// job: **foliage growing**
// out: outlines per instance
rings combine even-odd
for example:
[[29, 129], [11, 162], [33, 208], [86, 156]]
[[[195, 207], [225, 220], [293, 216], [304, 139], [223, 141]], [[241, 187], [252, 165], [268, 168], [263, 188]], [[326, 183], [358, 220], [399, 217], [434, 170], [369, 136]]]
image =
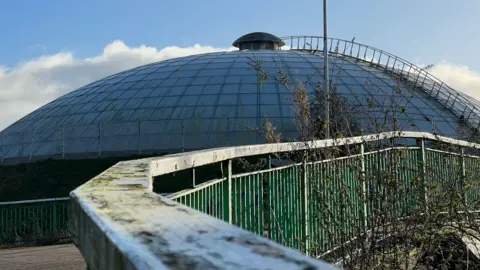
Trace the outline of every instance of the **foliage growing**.
[[[257, 72], [260, 84], [272, 80], [288, 89], [291, 93], [292, 108], [298, 133], [297, 138], [288, 138], [276, 130], [274, 124], [264, 115], [263, 128], [255, 127], [253, 129], [264, 134], [266, 143], [288, 142], [293, 140], [307, 143], [328, 137], [335, 139], [333, 148], [309, 148], [291, 153], [275, 154], [272, 159], [298, 165], [299, 175], [303, 180], [301, 196], [308, 202], [306, 209], [284, 209], [273, 204], [284, 204], [281, 197], [264, 204], [264, 224], [276, 224], [266, 228], [263, 234], [285, 245], [298, 248], [310, 256], [329, 261], [348, 269], [459, 269], [480, 267], [480, 261], [465, 246], [465, 242], [480, 243], [480, 233], [474, 210], [478, 209], [480, 166], [477, 157], [469, 157], [466, 153], [479, 154], [475, 149], [462, 149], [439, 143], [394, 139], [363, 143], [364, 152], [360, 152], [360, 145], [337, 145], [338, 139], [361, 135], [392, 131], [419, 130], [406, 116], [414, 91], [423, 91], [409, 82], [408, 77], [392, 75], [396, 83], [388, 94], [377, 89], [374, 83], [366, 80], [364, 86], [369, 88], [369, 95], [357, 96], [348, 99], [338, 91], [342, 66], [331, 74], [328, 95], [320, 82], [312, 82], [310, 77], [302, 81], [287, 75], [278, 65], [276, 73], [262, 67], [264, 63], [252, 57], [251, 65]], [[305, 232], [306, 237], [298, 238], [288, 225], [271, 223], [272, 217], [281, 216], [292, 222], [291, 216], [298, 215], [293, 211], [301, 211], [303, 216], [302, 222], [308, 226]], [[457, 137], [477, 143], [477, 130], [461, 123]], [[270, 198], [277, 188], [271, 180], [271, 174], [263, 173], [263, 198]], [[325, 106], [327, 99], [330, 106], [330, 119], [325, 119]], [[314, 75], [322, 74], [324, 70], [318, 70]], [[309, 93], [309, 85], [315, 90]], [[434, 122], [431, 133], [435, 133]], [[330, 133], [326, 134], [328, 123]]]

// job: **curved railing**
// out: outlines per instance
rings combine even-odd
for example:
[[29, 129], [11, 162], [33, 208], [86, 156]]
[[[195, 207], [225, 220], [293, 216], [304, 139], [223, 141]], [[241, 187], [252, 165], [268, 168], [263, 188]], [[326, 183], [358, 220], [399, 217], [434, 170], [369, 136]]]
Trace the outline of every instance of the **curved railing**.
[[[328, 38], [328, 53], [345, 57], [349, 57], [366, 62], [377, 67], [406, 79], [415, 86], [420, 88], [426, 93], [434, 98], [460, 118], [465, 120], [472, 127], [476, 129], [480, 128], [480, 103], [474, 103], [475, 99], [463, 93], [456, 91], [436, 77], [429, 73], [425, 68], [421, 68], [397, 56], [374, 47], [346, 40], [334, 38]], [[323, 51], [323, 37], [315, 36], [289, 36], [281, 38], [289, 49], [314, 52], [318, 52]]]
[[[296, 269], [300, 268], [317, 269], [331, 269], [327, 264], [304, 256], [299, 252], [274, 243], [259, 235], [265, 235], [260, 223], [256, 223], [246, 214], [262, 213], [263, 209], [249, 203], [259, 199], [253, 194], [266, 194], [255, 188], [255, 181], [259, 181], [262, 174], [266, 175], [276, 191], [280, 184], [290, 185], [287, 193], [298, 194], [298, 199], [284, 194], [271, 195], [270, 202], [288, 200], [289, 214], [298, 218], [293, 225], [286, 224], [292, 236], [313, 233], [316, 227], [308, 222], [314, 209], [300, 205], [312, 205], [308, 200], [310, 192], [307, 182], [316, 180], [307, 176], [309, 169], [322, 164], [301, 164], [303, 170], [296, 170], [297, 164], [283, 165], [277, 168], [259, 172], [258, 176], [246, 174], [235, 174], [232, 170], [232, 160], [287, 152], [334, 147], [345, 145], [361, 145], [361, 153], [354, 156], [356, 161], [360, 161], [362, 173], [367, 174], [370, 154], [363, 150], [365, 144], [392, 139], [414, 139], [421, 142], [413, 154], [424, 164], [438, 154], [437, 150], [427, 151], [423, 141], [434, 141], [469, 149], [480, 149], [480, 145], [421, 132], [389, 132], [370, 135], [333, 140], [226, 147], [172, 155], [162, 157], [120, 162], [70, 193], [70, 227], [73, 238], [91, 269], [115, 269], [119, 268], [142, 269], [173, 269], [182, 268], [217, 269]], [[193, 188], [168, 195], [161, 195], [153, 192], [154, 181], [158, 177], [180, 172], [193, 169]], [[195, 184], [195, 168], [224, 162], [228, 164], [225, 175], [198, 185]], [[463, 174], [467, 165], [471, 163], [478, 167], [478, 157], [464, 155], [462, 150], [461, 160], [456, 156], [455, 162], [462, 162]], [[354, 209], [365, 210], [365, 227], [369, 227], [367, 206], [360, 199]], [[340, 166], [346, 162], [344, 157], [334, 166]], [[368, 189], [364, 181], [363, 186], [364, 196]], [[476, 186], [472, 196], [479, 196]], [[324, 247], [332, 250], [332, 246], [326, 243]], [[385, 153], [389, 148], [374, 153]], [[237, 227], [246, 228], [250, 233]], [[290, 171], [281, 173], [280, 169]], [[293, 227], [298, 224], [304, 228]], [[188, 179], [176, 179], [177, 182]], [[284, 239], [289, 235], [280, 235]], [[291, 246], [283, 241], [276, 241]], [[238, 212], [239, 206], [243, 211]]]

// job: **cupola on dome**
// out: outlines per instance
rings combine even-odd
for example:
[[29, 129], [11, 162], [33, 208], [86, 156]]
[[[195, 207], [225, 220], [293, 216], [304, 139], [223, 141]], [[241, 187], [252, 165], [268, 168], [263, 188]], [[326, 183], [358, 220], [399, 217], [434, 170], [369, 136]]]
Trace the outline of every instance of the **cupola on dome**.
[[242, 50], [277, 50], [286, 44], [279, 38], [274, 35], [268, 33], [262, 32], [252, 32], [241, 37], [234, 41], [232, 45]]

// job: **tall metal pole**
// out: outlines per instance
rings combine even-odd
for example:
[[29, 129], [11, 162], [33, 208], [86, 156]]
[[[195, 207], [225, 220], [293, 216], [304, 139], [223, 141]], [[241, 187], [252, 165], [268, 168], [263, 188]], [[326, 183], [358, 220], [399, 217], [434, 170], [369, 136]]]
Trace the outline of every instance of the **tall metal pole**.
[[327, 0], [323, 0], [323, 27], [324, 32], [323, 36], [324, 44], [323, 48], [324, 60], [324, 78], [325, 100], [325, 110], [326, 132], [326, 139], [329, 139], [330, 135], [330, 114], [329, 110], [330, 106], [329, 94], [330, 90], [329, 79], [328, 56], [328, 51], [327, 28]]

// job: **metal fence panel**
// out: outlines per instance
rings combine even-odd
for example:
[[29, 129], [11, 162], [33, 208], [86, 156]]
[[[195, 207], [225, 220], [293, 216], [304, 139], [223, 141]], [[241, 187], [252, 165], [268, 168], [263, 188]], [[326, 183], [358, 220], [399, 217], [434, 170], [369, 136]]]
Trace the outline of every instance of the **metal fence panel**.
[[36, 241], [46, 239], [56, 240], [60, 238], [69, 237], [68, 224], [68, 199], [63, 200], [41, 201], [37, 202], [33, 201], [29, 201], [24, 203], [14, 203], [0, 204], [0, 244], [6, 244], [20, 242]]

